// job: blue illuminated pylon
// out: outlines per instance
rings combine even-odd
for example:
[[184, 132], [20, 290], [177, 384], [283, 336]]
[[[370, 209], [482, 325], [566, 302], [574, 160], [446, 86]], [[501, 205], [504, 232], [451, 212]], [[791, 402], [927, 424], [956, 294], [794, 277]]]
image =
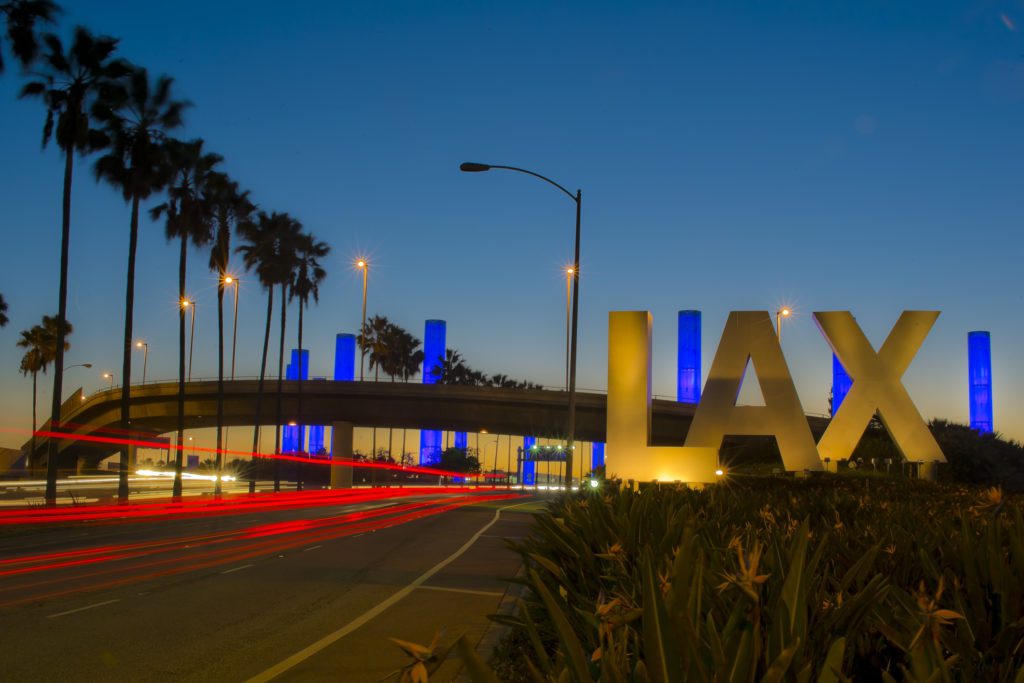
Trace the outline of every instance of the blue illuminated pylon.
[[699, 402], [701, 393], [701, 312], [697, 310], [684, 310], [678, 312], [677, 391], [677, 402], [695, 404]]
[[990, 333], [986, 331], [973, 331], [968, 333], [969, 389], [969, 418], [971, 427], [984, 434], [993, 432], [992, 374]]
[[349, 333], [338, 333], [336, 336], [336, 349], [334, 367], [334, 381], [353, 381], [355, 377], [356, 336]]
[[832, 385], [832, 405], [831, 412], [833, 417], [837, 413], [843, 401], [849, 392], [853, 381], [835, 354], [833, 354], [832, 359], [833, 378]]
[[605, 444], [602, 442], [592, 443], [592, 464], [591, 469], [595, 470], [600, 467], [604, 466], [605, 460]]
[[[282, 435], [282, 452], [288, 453], [303, 452], [305, 448], [305, 425], [294, 426], [284, 425]], [[291, 349], [291, 361], [286, 367], [285, 380], [299, 380], [298, 370], [299, 366], [299, 353], [297, 349]], [[302, 380], [309, 380], [309, 349], [302, 349]]]
[[455, 432], [454, 441], [454, 448], [464, 450], [468, 449], [468, 437], [467, 432]]
[[[431, 319], [426, 321], [424, 337], [424, 356], [422, 382], [426, 384], [437, 384], [440, 380], [440, 369], [444, 361], [446, 350], [446, 322], [442, 320]], [[420, 465], [427, 465], [438, 464], [442, 449], [442, 430], [421, 430], [420, 439]]]
[[[524, 460], [522, 463], [521, 478], [522, 476], [521, 484], [532, 486], [536, 484], [536, 462], [532, 460]], [[536, 445], [537, 437], [525, 436], [523, 442], [523, 447], [524, 459], [528, 454], [530, 450]]]

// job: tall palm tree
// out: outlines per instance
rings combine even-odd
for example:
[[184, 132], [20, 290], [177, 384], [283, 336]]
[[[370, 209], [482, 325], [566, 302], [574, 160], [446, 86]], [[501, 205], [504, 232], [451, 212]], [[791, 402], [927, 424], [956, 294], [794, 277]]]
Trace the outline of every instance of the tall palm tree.
[[[95, 110], [105, 125], [105, 131], [111, 142], [111, 150], [96, 162], [95, 175], [121, 191], [123, 197], [131, 206], [128, 252], [120, 418], [122, 430], [130, 430], [130, 395], [135, 275], [139, 211], [141, 201], [162, 189], [170, 180], [165, 144], [167, 132], [181, 125], [183, 111], [189, 103], [172, 98], [173, 79], [162, 75], [152, 84], [145, 68], [133, 67], [120, 85], [109, 89], [109, 102]], [[127, 480], [128, 446], [123, 446], [120, 455], [118, 497], [120, 502], [127, 502], [128, 492]], [[181, 448], [177, 455], [180, 472]]]
[[[41, 97], [47, 111], [42, 138], [44, 149], [52, 137], [64, 154], [63, 195], [59, 287], [57, 320], [66, 321], [67, 303], [71, 197], [74, 158], [76, 153], [84, 155], [104, 147], [106, 143], [105, 135], [91, 127], [90, 110], [102, 102], [111, 80], [125, 74], [122, 62], [110, 61], [119, 41], [108, 36], [94, 36], [86, 29], [77, 27], [71, 45], [66, 51], [60, 39], [51, 33], [43, 37], [46, 45], [39, 74], [22, 88], [21, 97]], [[58, 338], [51, 407], [51, 430], [59, 430], [63, 375], [63, 341]], [[56, 500], [56, 476], [57, 442], [51, 439], [48, 453], [46, 499], [49, 504]], [[65, 329], [58, 325], [58, 336]]]
[[[287, 214], [282, 214], [281, 227], [278, 238], [278, 255], [281, 278], [279, 285], [281, 302], [280, 321], [279, 356], [275, 411], [275, 454], [282, 451], [281, 435], [285, 344], [288, 292], [294, 281], [298, 268], [298, 251], [302, 234], [302, 224]], [[274, 479], [274, 491], [280, 491], [280, 460], [275, 458]]]
[[9, 319], [7, 315], [8, 305], [5, 299], [1, 293], [0, 296], [0, 327], [5, 327], [9, 323]]
[[214, 173], [210, 180], [208, 187], [208, 197], [216, 224], [216, 234], [210, 256], [209, 267], [218, 274], [217, 302], [218, 320], [218, 385], [217, 408], [216, 449], [216, 470], [218, 478], [215, 484], [215, 494], [219, 494], [221, 490], [220, 474], [222, 465], [224, 406], [224, 289], [227, 282], [230, 254], [231, 226], [248, 219], [254, 208], [248, 197], [248, 191], [241, 192], [237, 183], [231, 180], [224, 173]]
[[[392, 378], [399, 377], [406, 382], [419, 371], [425, 357], [424, 352], [420, 349], [421, 341], [404, 329], [393, 324], [389, 339], [391, 347], [389, 354], [388, 371]], [[407, 429], [403, 429], [402, 438], [401, 460], [405, 455]], [[389, 445], [391, 439], [389, 430]]]
[[[287, 258], [281, 257], [284, 252], [282, 244], [290, 218], [285, 214], [276, 212], [269, 214], [260, 210], [257, 215], [241, 222], [237, 227], [238, 236], [245, 242], [235, 250], [242, 255], [244, 265], [247, 271], [255, 270], [260, 283], [267, 291], [267, 312], [257, 397], [255, 409], [252, 453], [256, 455], [259, 451], [259, 443], [262, 403], [273, 310], [274, 288], [290, 280], [291, 266]], [[279, 464], [275, 459], [275, 476], [279, 476]]]
[[[6, 37], [13, 55], [21, 64], [23, 68], [28, 66], [36, 59], [38, 51], [38, 39], [35, 32], [36, 23], [53, 23], [54, 18], [60, 11], [59, 6], [48, 0], [9, 0], [0, 4], [0, 14], [4, 17], [6, 25]], [[2, 50], [0, 50], [0, 73], [3, 73], [5, 67]]]
[[43, 316], [41, 323], [21, 332], [21, 337], [16, 346], [27, 349], [20, 363], [20, 370], [23, 375], [32, 374], [32, 428], [26, 464], [30, 469], [35, 455], [35, 435], [37, 423], [37, 376], [39, 372], [45, 373], [48, 365], [56, 360], [58, 340], [62, 341], [65, 352], [71, 347], [67, 339], [73, 331], [71, 324], [65, 321], [61, 331], [57, 316]]
[[203, 152], [203, 140], [198, 139], [187, 142], [167, 138], [164, 145], [168, 167], [173, 179], [167, 189], [168, 200], [150, 209], [150, 215], [154, 220], [165, 216], [165, 234], [168, 241], [180, 240], [178, 273], [179, 287], [178, 309], [179, 315], [179, 368], [177, 434], [178, 445], [172, 496], [179, 497], [182, 492], [182, 452], [180, 447], [184, 437], [185, 374], [186, 284], [188, 242], [200, 249], [213, 239], [213, 208], [208, 196], [215, 167], [223, 160], [220, 155]]
[[[379, 373], [386, 362], [388, 350], [387, 343], [387, 337], [391, 324], [386, 316], [375, 315], [365, 323], [357, 341], [360, 347], [368, 357], [369, 369], [374, 371], [375, 381], [379, 380]], [[372, 430], [371, 460], [375, 460], [377, 456], [376, 447], [376, 426]], [[371, 475], [375, 474], [375, 470], [371, 470]]]
[[[319, 302], [319, 286], [327, 274], [320, 262], [330, 251], [330, 246], [323, 242], [319, 242], [311, 232], [299, 236], [296, 252], [297, 258], [297, 266], [294, 278], [290, 288], [290, 298], [299, 298], [298, 323], [298, 361], [297, 376], [298, 380], [297, 403], [297, 425], [303, 425], [302, 383], [303, 379], [303, 333], [304, 311], [311, 296], [315, 302]], [[301, 487], [301, 475], [298, 482]]]

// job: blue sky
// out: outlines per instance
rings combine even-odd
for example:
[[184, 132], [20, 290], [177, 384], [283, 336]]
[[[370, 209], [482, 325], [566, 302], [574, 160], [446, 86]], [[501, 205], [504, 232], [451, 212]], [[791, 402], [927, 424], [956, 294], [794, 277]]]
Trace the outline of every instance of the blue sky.
[[[1024, 1], [972, 2], [503, 3], [491, 2], [200, 3], [182, 2], [65, 2], [62, 34], [78, 23], [121, 38], [121, 55], [177, 79], [178, 93], [194, 102], [180, 137], [203, 137], [261, 208], [289, 212], [333, 248], [319, 306], [308, 312], [306, 333], [314, 376], [331, 373], [334, 334], [359, 325], [361, 281], [349, 264], [361, 252], [373, 259], [368, 306], [421, 336], [425, 318], [447, 319], [449, 340], [477, 368], [558, 386], [564, 375], [564, 280], [559, 268], [571, 259], [573, 204], [553, 189], [517, 173], [460, 174], [458, 163], [469, 160], [529, 167], [584, 193], [579, 386], [604, 389], [608, 310], [649, 309], [655, 316], [655, 394], [673, 395], [676, 310], [704, 310], [705, 376], [727, 312], [793, 305], [798, 314], [786, 324], [784, 347], [806, 411], [824, 412], [830, 384], [830, 351], [810, 317], [813, 310], [851, 310], [877, 348], [903, 309], [940, 309], [942, 316], [904, 379], [922, 414], [967, 422], [966, 333], [979, 328], [992, 331], [996, 430], [1024, 439], [1023, 284], [1020, 275], [1024, 205]], [[56, 150], [39, 151], [42, 107], [15, 99], [20, 76], [11, 68], [0, 80], [3, 153], [0, 168], [0, 288], [10, 303], [11, 324], [0, 332], [0, 409], [5, 427], [28, 427], [30, 382], [18, 375], [17, 333], [56, 308], [61, 166]], [[92, 362], [95, 368], [69, 370], [65, 386], [100, 389], [104, 369], [119, 372], [128, 211], [118, 194], [92, 180], [90, 159], [79, 162], [74, 191], [69, 317], [76, 327], [67, 364]], [[162, 227], [145, 219], [139, 249], [136, 331], [151, 344], [148, 378], [176, 376], [176, 250], [166, 244]], [[199, 305], [194, 375], [212, 377], [216, 370], [215, 280], [205, 266], [207, 255], [192, 252], [188, 284]], [[242, 280], [238, 374], [257, 374], [265, 298]], [[0, 445], [15, 446], [21, 438], [0, 434]]]

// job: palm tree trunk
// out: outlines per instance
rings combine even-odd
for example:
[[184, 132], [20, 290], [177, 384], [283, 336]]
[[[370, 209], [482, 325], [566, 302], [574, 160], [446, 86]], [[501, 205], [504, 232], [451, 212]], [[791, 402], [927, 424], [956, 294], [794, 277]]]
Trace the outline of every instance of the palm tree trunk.
[[[57, 317], [57, 344], [54, 362], [54, 377], [52, 394], [50, 432], [61, 429], [61, 406], [67, 302], [71, 196], [73, 172], [74, 144], [66, 150], [63, 190], [62, 220], [58, 312]], [[45, 500], [48, 505], [56, 505], [57, 458], [58, 444], [57, 439], [50, 437], [48, 445]]]
[[184, 452], [185, 382], [185, 345], [186, 309], [183, 303], [186, 299], [187, 237], [182, 235], [180, 244], [179, 265], [179, 297], [178, 301], [179, 319], [179, 375], [177, 405], [177, 446], [175, 460], [175, 475], [173, 485], [172, 496], [175, 500], [182, 496], [182, 476]]
[[[280, 330], [279, 359], [277, 385], [275, 419], [275, 453], [279, 454], [281, 450], [281, 430], [284, 357], [287, 301], [286, 296], [286, 285], [281, 283], [281, 296], [282, 300], [280, 320]], [[274, 492], [280, 491], [280, 472], [281, 468], [280, 459], [275, 458], [274, 465]]]
[[[120, 407], [121, 428], [125, 435], [131, 427], [130, 414], [131, 354], [133, 330], [134, 296], [136, 256], [138, 237], [138, 228], [139, 196], [134, 196], [132, 202], [125, 307], [125, 321], [123, 347], [122, 384]], [[127, 503], [129, 493], [127, 480], [130, 446], [124, 445], [120, 450], [118, 497], [119, 503]]]
[[221, 482], [222, 462], [222, 448], [224, 412], [224, 312], [223, 308], [224, 288], [224, 274], [220, 272], [218, 286], [218, 383], [217, 406], [216, 449], [216, 468], [215, 495], [220, 495], [222, 486]]
[[[300, 306], [298, 316], [298, 353], [297, 366], [298, 372], [297, 376], [298, 380], [297, 401], [297, 431], [300, 436], [299, 451], [303, 453], [305, 444], [301, 440], [305, 436], [302, 418], [303, 354], [303, 317], [304, 301], [300, 298], [299, 302]], [[297, 488], [302, 489], [303, 471], [303, 463], [298, 463]]]
[[37, 423], [37, 372], [33, 371], [32, 376], [33, 381], [32, 390], [32, 429], [30, 435], [30, 447], [26, 459], [26, 469], [31, 470], [33, 460], [35, 456], [36, 431]]
[[[267, 313], [258, 387], [255, 406], [253, 442], [252, 448], [253, 458], [258, 453], [261, 424], [261, 413], [270, 334], [271, 330], [273, 303], [273, 285], [268, 287]], [[254, 488], [255, 474], [250, 481], [250, 492]]]

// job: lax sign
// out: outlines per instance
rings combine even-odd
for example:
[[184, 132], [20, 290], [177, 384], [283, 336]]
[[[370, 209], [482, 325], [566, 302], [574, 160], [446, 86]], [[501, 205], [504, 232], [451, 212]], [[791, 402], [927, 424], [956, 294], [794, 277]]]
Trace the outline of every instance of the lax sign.
[[[835, 461], [849, 458], [876, 411], [905, 459], [929, 463], [945, 462], [945, 457], [900, 380], [938, 317], [939, 311], [904, 311], [877, 353], [848, 311], [813, 313], [814, 320], [853, 381], [849, 392], [816, 445], [769, 315], [768, 311], [733, 311], [729, 315], [700, 400], [683, 446], [650, 446], [651, 397], [651, 314], [645, 310], [609, 313], [608, 380], [606, 471], [623, 479], [696, 482], [715, 482], [721, 444], [726, 435], [774, 435], [787, 471], [821, 470], [824, 458]], [[736, 406], [736, 401], [748, 360], [754, 366], [764, 400], [764, 406]]]

